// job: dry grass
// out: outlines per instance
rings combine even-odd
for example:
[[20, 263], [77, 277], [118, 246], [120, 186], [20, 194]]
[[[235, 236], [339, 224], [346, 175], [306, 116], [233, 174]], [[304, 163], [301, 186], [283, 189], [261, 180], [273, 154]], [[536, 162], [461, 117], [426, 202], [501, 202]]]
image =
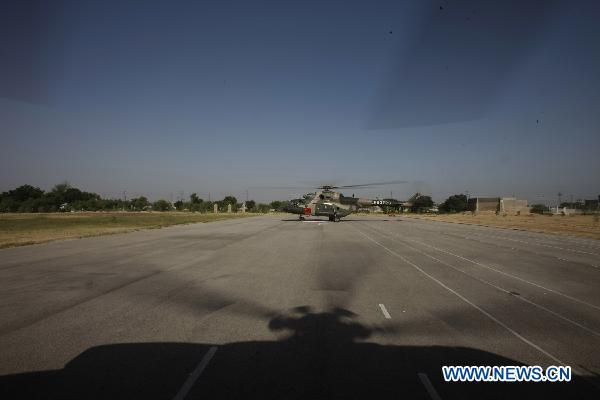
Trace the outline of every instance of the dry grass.
[[173, 225], [191, 223], [206, 222], [250, 216], [254, 214], [208, 214], [177, 212], [136, 213], [118, 212], [83, 212], [81, 213], [52, 213], [44, 214], [40, 213], [28, 214], [23, 213], [13, 214], [0, 214], [0, 248], [19, 246], [46, 242], [55, 240], [86, 237], [127, 232], [142, 229], [158, 228]]
[[564, 235], [570, 235], [591, 238], [600, 240], [600, 222], [598, 216], [588, 215], [562, 216], [539, 215], [535, 214], [516, 216], [507, 215], [483, 214], [473, 215], [469, 213], [463, 214], [429, 215], [419, 215], [413, 214], [408, 216], [418, 218], [456, 223], [469, 224], [514, 229]]

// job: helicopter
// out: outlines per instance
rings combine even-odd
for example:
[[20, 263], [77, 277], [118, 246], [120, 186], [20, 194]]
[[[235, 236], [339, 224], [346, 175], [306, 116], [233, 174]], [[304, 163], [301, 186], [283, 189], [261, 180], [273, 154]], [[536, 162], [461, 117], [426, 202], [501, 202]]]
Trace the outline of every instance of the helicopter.
[[407, 203], [391, 199], [378, 199], [358, 198], [353, 195], [349, 197], [334, 189], [358, 188], [370, 186], [378, 186], [402, 183], [407, 183], [404, 181], [394, 181], [392, 182], [383, 182], [354, 185], [335, 186], [333, 185], [324, 185], [317, 187], [315, 192], [305, 194], [302, 198], [292, 199], [288, 203], [282, 210], [286, 212], [299, 215], [301, 221], [310, 216], [327, 216], [330, 222], [339, 222], [342, 218], [347, 216], [361, 208], [375, 206], [385, 206], [400, 207], [410, 205], [410, 199]]

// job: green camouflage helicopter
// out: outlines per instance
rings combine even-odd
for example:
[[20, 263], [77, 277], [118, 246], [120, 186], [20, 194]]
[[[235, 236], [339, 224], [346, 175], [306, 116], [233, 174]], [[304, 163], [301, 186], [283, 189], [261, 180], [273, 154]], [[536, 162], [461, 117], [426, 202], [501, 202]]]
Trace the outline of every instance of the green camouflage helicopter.
[[364, 207], [383, 206], [402, 207], [410, 205], [410, 199], [407, 203], [391, 199], [378, 199], [358, 198], [353, 195], [350, 197], [345, 196], [341, 193], [333, 190], [337, 189], [358, 188], [370, 186], [377, 186], [403, 183], [407, 183], [404, 181], [394, 181], [392, 182], [384, 182], [355, 185], [336, 186], [330, 185], [324, 185], [317, 188], [317, 191], [306, 194], [301, 198], [290, 200], [288, 204], [284, 207], [283, 211], [290, 213], [299, 215], [299, 220], [303, 220], [307, 217], [312, 216], [327, 216], [331, 222], [339, 222], [341, 218], [348, 216], [354, 211]]

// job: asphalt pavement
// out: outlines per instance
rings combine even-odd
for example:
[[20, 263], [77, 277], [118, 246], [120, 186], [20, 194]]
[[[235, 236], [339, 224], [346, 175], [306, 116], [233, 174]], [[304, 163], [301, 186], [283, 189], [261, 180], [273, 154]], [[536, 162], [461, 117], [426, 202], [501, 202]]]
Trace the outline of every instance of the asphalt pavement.
[[[300, 222], [295, 218], [278, 215], [180, 226], [0, 250], [0, 398], [81, 399], [112, 399], [283, 398], [287, 399], [358, 398], [462, 399], [469, 398], [600, 398], [600, 241], [478, 226], [437, 222], [401, 217], [352, 216], [337, 223], [316, 219]], [[573, 374], [571, 382], [526, 383], [522, 382], [443, 382], [442, 365], [488, 366], [507, 365], [571, 365]]]

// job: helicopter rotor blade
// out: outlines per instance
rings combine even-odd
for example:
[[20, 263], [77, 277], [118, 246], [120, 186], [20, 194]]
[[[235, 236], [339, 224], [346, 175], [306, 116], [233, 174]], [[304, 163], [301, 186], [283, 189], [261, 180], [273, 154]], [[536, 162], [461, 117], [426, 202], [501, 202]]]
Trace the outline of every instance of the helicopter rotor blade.
[[398, 184], [402, 184], [409, 183], [408, 181], [404, 180], [398, 180], [396, 181], [378, 182], [374, 183], [370, 183], [353, 185], [346, 185], [335, 187], [338, 188], [358, 188], [362, 187], [379, 186], [389, 185]]
[[380, 186], [398, 184], [402, 184], [409, 183], [409, 181], [403, 180], [398, 180], [396, 181], [390, 181], [369, 183], [353, 185], [341, 185], [325, 184], [318, 186], [261, 186], [251, 187], [248, 189], [261, 190], [301, 190], [324, 189], [336, 189], [353, 188], [357, 188], [375, 186]]
[[313, 189], [313, 187], [311, 186], [262, 186], [260, 187], [251, 187], [248, 189], [259, 190], [290, 190], [309, 189]]

